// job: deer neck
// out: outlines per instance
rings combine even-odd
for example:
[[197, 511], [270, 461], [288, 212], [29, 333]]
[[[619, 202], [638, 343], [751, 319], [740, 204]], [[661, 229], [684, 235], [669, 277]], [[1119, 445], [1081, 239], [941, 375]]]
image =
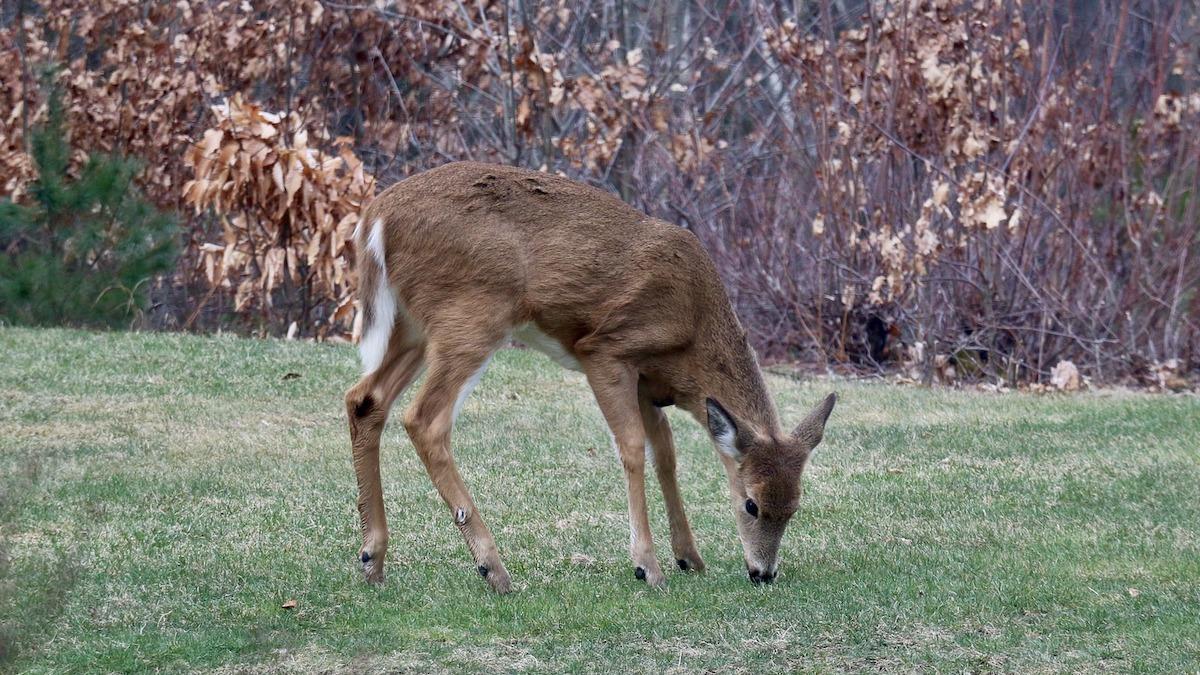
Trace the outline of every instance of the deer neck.
[[731, 330], [716, 331], [713, 338], [696, 350], [694, 367], [697, 374], [697, 390], [692, 402], [692, 414], [703, 423], [706, 418], [704, 399], [713, 397], [737, 419], [750, 425], [762, 434], [775, 435], [781, 434], [777, 411], [767, 389], [755, 355], [748, 343], [740, 326], [734, 323]]

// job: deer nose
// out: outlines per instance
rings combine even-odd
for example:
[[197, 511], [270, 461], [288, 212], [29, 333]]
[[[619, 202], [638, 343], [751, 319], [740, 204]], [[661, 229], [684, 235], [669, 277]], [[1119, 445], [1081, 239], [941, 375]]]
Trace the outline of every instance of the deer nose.
[[755, 584], [759, 584], [761, 583], [768, 584], [772, 583], [776, 575], [772, 572], [759, 570], [758, 568], [748, 566], [747, 570], [750, 581]]

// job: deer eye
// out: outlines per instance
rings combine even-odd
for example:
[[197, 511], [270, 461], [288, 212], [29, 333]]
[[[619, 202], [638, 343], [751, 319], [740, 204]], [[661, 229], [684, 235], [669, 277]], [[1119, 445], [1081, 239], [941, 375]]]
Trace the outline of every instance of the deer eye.
[[745, 509], [748, 514], [752, 517], [757, 518], [759, 512], [757, 503], [752, 499], [748, 498], [745, 503]]

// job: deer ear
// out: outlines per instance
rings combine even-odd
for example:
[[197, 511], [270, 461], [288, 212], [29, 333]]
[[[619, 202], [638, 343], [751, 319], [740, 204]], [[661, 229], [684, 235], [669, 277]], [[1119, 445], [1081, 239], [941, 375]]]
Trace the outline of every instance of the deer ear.
[[706, 398], [707, 427], [719, 452], [737, 462], [741, 462], [745, 454], [737, 448], [736, 441], [738, 430], [737, 426], [731, 415], [715, 400], [711, 398]]
[[795, 439], [804, 442], [809, 448], [813, 448], [821, 442], [825, 426], [837, 400], [836, 394], [831, 393], [822, 401], [801, 421], [791, 435]]

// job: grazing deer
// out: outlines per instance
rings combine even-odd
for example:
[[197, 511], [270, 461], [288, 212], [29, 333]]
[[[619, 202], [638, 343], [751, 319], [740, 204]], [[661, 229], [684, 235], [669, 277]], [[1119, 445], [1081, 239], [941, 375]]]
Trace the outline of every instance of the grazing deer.
[[636, 577], [656, 587], [666, 583], [653, 548], [646, 503], [644, 468], [650, 452], [667, 508], [672, 549], [680, 570], [704, 570], [684, 509], [675, 476], [675, 447], [663, 406], [679, 405], [708, 428], [724, 465], [749, 578], [756, 583], [774, 580], [781, 537], [799, 502], [801, 474], [835, 404], [831, 393], [790, 433], [783, 432], [755, 357], [710, 259], [691, 232], [647, 216], [599, 189], [544, 173], [480, 163], [452, 163], [404, 180], [381, 193], [367, 209], [355, 238], [363, 328], [360, 349], [365, 374], [346, 395], [363, 539], [360, 558], [367, 581], [382, 582], [388, 538], [379, 470], [379, 440], [392, 403], [424, 368], [429, 373], [402, 421], [430, 477], [466, 541], [480, 573], [498, 593], [510, 591], [510, 579], [491, 534], [457, 468], [450, 447], [450, 431], [465, 399], [483, 374], [493, 353], [514, 339], [584, 373], [615, 440], [625, 475], [631, 532], [631, 555]]

